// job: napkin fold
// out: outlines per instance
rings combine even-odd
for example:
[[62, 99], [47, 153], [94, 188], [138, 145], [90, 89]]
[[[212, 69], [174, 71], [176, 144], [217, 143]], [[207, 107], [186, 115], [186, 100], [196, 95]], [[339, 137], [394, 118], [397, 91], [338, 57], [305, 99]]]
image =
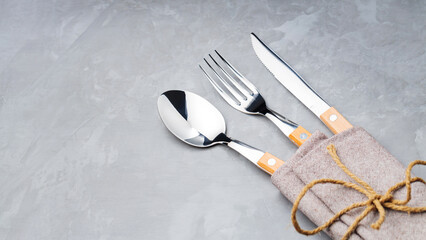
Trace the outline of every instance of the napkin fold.
[[[325, 178], [336, 179], [351, 182], [355, 182], [339, 168], [330, 156], [326, 148], [330, 144], [334, 144], [341, 161], [350, 171], [370, 185], [378, 194], [385, 194], [388, 189], [405, 178], [405, 167], [369, 134], [363, 128], [355, 127], [329, 138], [319, 131], [315, 132], [298, 150], [292, 157], [273, 174], [272, 181], [285, 197], [294, 202], [305, 185], [314, 180]], [[386, 218], [379, 231], [369, 226], [377, 220], [379, 214], [375, 211], [371, 212], [358, 226], [355, 232], [351, 235], [350, 239], [423, 239], [426, 235], [426, 213], [414, 213], [410, 214], [386, 209]], [[319, 227], [341, 210], [354, 203], [367, 200], [363, 194], [340, 185], [328, 184], [320, 184], [309, 190], [299, 205], [299, 209]], [[341, 239], [347, 229], [364, 209], [360, 207], [345, 214], [325, 231], [333, 239]], [[412, 198], [407, 206], [426, 206], [426, 186], [421, 182], [412, 183]], [[402, 188], [394, 193], [394, 198], [402, 200], [406, 199], [406, 189]]]

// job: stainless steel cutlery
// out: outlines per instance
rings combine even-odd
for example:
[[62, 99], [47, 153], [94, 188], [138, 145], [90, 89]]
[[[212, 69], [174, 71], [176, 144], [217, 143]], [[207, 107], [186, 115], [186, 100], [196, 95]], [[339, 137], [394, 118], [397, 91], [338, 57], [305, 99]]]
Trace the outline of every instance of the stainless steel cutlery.
[[335, 134], [353, 127], [334, 107], [332, 107], [327, 103], [311, 88], [307, 82], [283, 60], [253, 33], [251, 33], [251, 40], [254, 51], [260, 60], [281, 84], [286, 88], [307, 107], [326, 124], [329, 129]]
[[186, 143], [198, 147], [209, 147], [218, 144], [224, 144], [238, 152], [249, 160], [254, 164], [270, 174], [273, 174], [284, 162], [271, 154], [267, 153], [234, 139], [229, 138], [226, 134], [226, 127], [224, 119], [222, 115], [213, 105], [203, 98], [198, 95], [187, 91], [171, 90], [160, 95], [157, 104], [159, 113], [162, 120], [168, 129], [177, 137]]
[[[203, 98], [191, 92], [178, 90], [172, 90], [162, 93], [157, 103], [160, 116], [167, 128], [177, 137], [186, 143], [198, 147], [208, 147], [219, 144], [225, 145], [238, 152], [264, 171], [273, 174], [284, 162], [276, 157], [239, 141], [226, 136], [226, 126], [223, 116], [213, 105]], [[206, 67], [199, 66], [205, 76], [224, 100], [235, 109], [247, 114], [265, 116], [270, 120], [294, 143], [298, 146], [302, 145], [311, 135], [306, 129], [267, 107], [265, 100], [256, 87], [248, 80], [215, 49], [215, 56], [210, 54], [204, 60]], [[283, 60], [260, 40], [253, 32], [250, 37], [256, 54], [261, 61], [274, 76], [295, 96], [318, 117], [336, 134], [352, 127], [352, 125], [333, 107], [328, 104]]]
[[[270, 120], [291, 140], [298, 146], [304, 143], [311, 135], [308, 131], [301, 126], [272, 110], [268, 108], [264, 99], [255, 86], [249, 81], [217, 51], [215, 50], [218, 59], [216, 59], [209, 53], [209, 60], [204, 58], [205, 63], [212, 74], [211, 76], [200, 64], [199, 66], [209, 81], [226, 102], [234, 108], [246, 114], [261, 115], [266, 117]], [[221, 87], [221, 85], [225, 87], [225, 89]]]

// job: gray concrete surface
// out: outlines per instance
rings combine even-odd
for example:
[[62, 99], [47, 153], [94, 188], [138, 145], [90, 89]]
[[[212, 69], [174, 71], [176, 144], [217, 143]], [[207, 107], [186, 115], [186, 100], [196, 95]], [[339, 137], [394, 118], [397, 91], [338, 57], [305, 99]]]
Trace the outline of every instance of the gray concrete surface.
[[[269, 177], [236, 153], [221, 146], [208, 149], [196, 149], [181, 143], [165, 129], [157, 114], [156, 99], [162, 92], [171, 89], [189, 90], [201, 95], [213, 103], [225, 115], [230, 135], [285, 159], [290, 157], [296, 149], [267, 119], [248, 116], [234, 110], [223, 101], [204, 78], [197, 66], [207, 54], [217, 49], [257, 86], [273, 109], [300, 123], [311, 131], [318, 129], [332, 136], [324, 125], [273, 78], [257, 59], [251, 48], [249, 33], [254, 32], [282, 56], [329, 102], [337, 108], [355, 125], [364, 127], [404, 164], [416, 159], [426, 159], [426, 53], [426, 5], [424, 1], [133, 1], [92, 0], [88, 1], [18, 0], [0, 1], [0, 239], [300, 239], [308, 239], [294, 231], [290, 221], [291, 205], [270, 182]], [[301, 216], [302, 225], [306, 228], [315, 228], [313, 224]], [[425, 177], [426, 169], [414, 169], [415, 174]], [[309, 239], [328, 239], [323, 232]]]

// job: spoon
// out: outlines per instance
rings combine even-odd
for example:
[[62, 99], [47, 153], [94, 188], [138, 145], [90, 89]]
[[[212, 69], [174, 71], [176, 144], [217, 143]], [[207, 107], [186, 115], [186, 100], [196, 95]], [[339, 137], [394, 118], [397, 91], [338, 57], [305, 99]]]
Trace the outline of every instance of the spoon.
[[221, 113], [209, 102], [205, 99], [191, 92], [178, 90], [170, 90], [160, 95], [157, 103], [160, 116], [163, 122], [166, 126], [177, 138], [190, 145], [197, 147], [208, 147], [219, 144], [226, 145], [239, 153], [263, 170], [272, 175], [284, 162], [271, 154], [257, 149], [237, 140], [229, 138], [226, 134], [226, 128], [225, 121]]

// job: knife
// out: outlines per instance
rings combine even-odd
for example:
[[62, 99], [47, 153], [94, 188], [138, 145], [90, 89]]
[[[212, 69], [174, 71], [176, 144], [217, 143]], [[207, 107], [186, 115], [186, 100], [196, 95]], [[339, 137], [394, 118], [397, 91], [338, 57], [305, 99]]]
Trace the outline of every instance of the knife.
[[266, 67], [282, 85], [286, 88], [319, 118], [320, 118], [325, 125], [335, 134], [342, 132], [353, 127], [335, 108], [330, 106], [326, 101], [322, 99], [320, 95], [316, 93], [302, 77], [264, 43], [253, 33], [251, 33], [251, 39], [252, 45], [257, 56]]

